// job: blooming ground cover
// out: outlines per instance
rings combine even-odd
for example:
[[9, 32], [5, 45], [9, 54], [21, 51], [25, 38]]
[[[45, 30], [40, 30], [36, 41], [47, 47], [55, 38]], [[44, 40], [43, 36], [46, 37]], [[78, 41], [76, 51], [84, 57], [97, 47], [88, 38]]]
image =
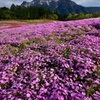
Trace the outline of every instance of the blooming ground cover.
[[100, 19], [90, 19], [86, 20], [73, 21], [63, 22], [53, 22], [44, 24], [30, 25], [14, 28], [9, 28], [0, 30], [0, 100], [100, 100]]

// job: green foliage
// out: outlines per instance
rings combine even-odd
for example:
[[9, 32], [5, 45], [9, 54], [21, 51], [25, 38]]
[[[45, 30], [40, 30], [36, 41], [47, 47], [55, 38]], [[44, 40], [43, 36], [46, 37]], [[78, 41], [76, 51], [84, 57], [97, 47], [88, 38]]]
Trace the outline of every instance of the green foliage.
[[19, 47], [18, 52], [20, 52], [25, 48], [25, 44], [23, 43], [21, 43]]
[[25, 49], [27, 45], [31, 45], [33, 43], [42, 44], [44, 41], [40, 38], [34, 38], [30, 40], [26, 40], [22, 42], [18, 48], [18, 50], [12, 51], [11, 52], [12, 54], [16, 54], [20, 53], [23, 49]]
[[10, 61], [7, 60], [1, 60], [2, 63], [6, 64]]
[[67, 48], [65, 48], [67, 49], [63, 51], [63, 57], [68, 58], [68, 57], [70, 53], [71, 52], [69, 47]]
[[6, 84], [0, 84], [0, 86], [2, 89], [6, 89], [10, 87], [10, 84], [8, 83], [4, 83]]
[[43, 81], [42, 75], [39, 71], [38, 74], [38, 76], [40, 80], [40, 85], [44, 84], [44, 79]]
[[67, 16], [67, 20], [71, 20], [72, 18], [72, 14], [71, 13]]
[[12, 50], [11, 52], [14, 56], [15, 55], [19, 53], [19, 51], [15, 49], [16, 50]]
[[90, 96], [95, 93], [95, 91], [93, 87], [90, 87], [89, 91], [88, 89], [86, 93], [88, 97], [89, 96]]
[[97, 91], [100, 91], [100, 84], [98, 84], [96, 88]]
[[40, 44], [44, 42], [41, 38], [34, 38], [30, 41], [33, 43], [35, 43]]
[[25, 7], [12, 4], [10, 8], [10, 9], [6, 7], [4, 7], [0, 8], [0, 19], [45, 19], [60, 20], [75, 20], [87, 18], [100, 17], [100, 12], [95, 13], [91, 14], [87, 14], [89, 13], [86, 14], [82, 13], [77, 14], [75, 13], [69, 13], [69, 14], [67, 13], [66, 15], [62, 15], [56, 12], [52, 11], [49, 9], [47, 9], [43, 7], [29, 6], [31, 7]]
[[99, 77], [100, 75], [100, 66], [97, 66], [96, 72]]
[[95, 12], [97, 13], [93, 13], [92, 16], [95, 18], [100, 17], [100, 12]]
[[58, 18], [57, 14], [50, 14], [49, 17], [49, 19], [55, 20], [59, 19]]
[[73, 14], [68, 14], [66, 20], [76, 20], [81, 19], [92, 18], [93, 16], [93, 14], [87, 14], [81, 13], [77, 14], [75, 13]]
[[16, 7], [13, 3], [10, 8], [11, 11], [15, 11], [16, 9]]
[[36, 6], [25, 7], [16, 5], [16, 7], [13, 3], [10, 8], [11, 9], [4, 7], [0, 8], [0, 19], [44, 19], [42, 18], [51, 19], [58, 19], [58, 17], [56, 13], [51, 11], [52, 10], [47, 9], [43, 7], [34, 7]]
[[68, 72], [71, 73], [72, 73], [72, 69], [71, 68], [67, 68]]
[[56, 39], [55, 42], [58, 43], [63, 43], [64, 41], [64, 39], [62, 38], [58, 39]]
[[5, 7], [2, 7], [0, 10], [0, 19], [11, 19], [15, 18], [15, 16], [13, 12], [9, 9]]

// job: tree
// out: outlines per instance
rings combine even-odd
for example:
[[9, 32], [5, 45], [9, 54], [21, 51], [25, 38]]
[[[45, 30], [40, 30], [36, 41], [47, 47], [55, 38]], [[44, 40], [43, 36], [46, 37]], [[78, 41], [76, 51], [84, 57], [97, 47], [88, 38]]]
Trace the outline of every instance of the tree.
[[67, 16], [67, 20], [71, 20], [73, 15], [71, 13]]
[[15, 12], [16, 11], [16, 7], [13, 3], [10, 8], [11, 11]]
[[50, 14], [49, 17], [49, 19], [55, 20], [59, 19], [58, 18], [57, 14]]
[[3, 7], [0, 9], [0, 19], [13, 19], [14, 18], [14, 14], [9, 8]]
[[95, 18], [100, 17], [100, 12], [97, 12], [92, 14], [94, 16], [91, 16]]
[[78, 19], [84, 19], [85, 17], [84, 13], [80, 13], [78, 16]]
[[93, 17], [92, 14], [85, 14], [85, 18], [92, 18]]

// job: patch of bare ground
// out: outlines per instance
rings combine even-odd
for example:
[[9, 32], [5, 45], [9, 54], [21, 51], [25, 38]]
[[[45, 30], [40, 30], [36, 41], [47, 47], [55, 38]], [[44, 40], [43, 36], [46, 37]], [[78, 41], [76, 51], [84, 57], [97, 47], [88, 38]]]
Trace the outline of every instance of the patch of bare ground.
[[0, 29], [14, 28], [19, 27], [26, 25], [33, 24], [40, 24], [52, 22], [55, 20], [42, 19], [37, 19], [39, 20], [4, 20], [0, 21]]

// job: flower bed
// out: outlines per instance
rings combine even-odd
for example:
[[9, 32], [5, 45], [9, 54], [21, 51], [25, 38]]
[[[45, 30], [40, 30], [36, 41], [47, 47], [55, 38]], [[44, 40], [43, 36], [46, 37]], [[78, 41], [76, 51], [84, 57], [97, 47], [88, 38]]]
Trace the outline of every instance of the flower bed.
[[0, 30], [0, 86], [0, 100], [100, 100], [100, 30], [99, 32], [100, 26], [100, 20], [98, 19], [89, 19], [87, 20], [72, 21], [64, 22], [54, 22], [45, 24], [31, 25], [16, 28], [4, 29]]

